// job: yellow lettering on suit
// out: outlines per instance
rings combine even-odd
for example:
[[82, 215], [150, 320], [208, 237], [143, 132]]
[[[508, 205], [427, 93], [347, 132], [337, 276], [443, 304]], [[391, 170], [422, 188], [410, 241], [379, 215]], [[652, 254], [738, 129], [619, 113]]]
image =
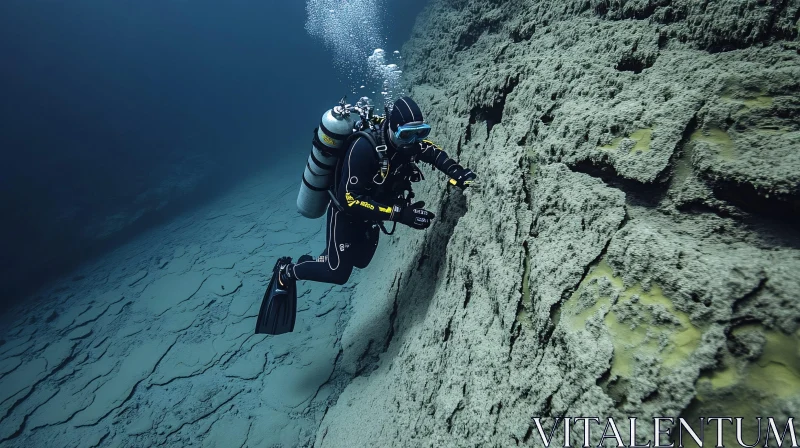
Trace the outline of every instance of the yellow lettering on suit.
[[[345, 196], [348, 206], [351, 207], [355, 205], [359, 205], [370, 210], [374, 210], [375, 206], [366, 201], [361, 201], [357, 200], [353, 197], [351, 193], [347, 192]], [[390, 208], [388, 212], [391, 212]]]

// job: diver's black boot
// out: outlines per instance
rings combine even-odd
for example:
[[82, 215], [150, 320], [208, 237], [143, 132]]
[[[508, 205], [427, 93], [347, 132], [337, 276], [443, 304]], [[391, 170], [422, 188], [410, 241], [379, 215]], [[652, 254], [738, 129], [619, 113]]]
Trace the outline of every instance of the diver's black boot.
[[256, 324], [256, 334], [266, 334], [277, 335], [293, 331], [296, 318], [297, 300], [297, 294], [294, 277], [292, 273], [291, 257], [282, 257], [276, 263], [272, 270], [273, 274], [263, 298]]
[[[280, 259], [279, 278], [279, 287], [284, 288], [288, 285], [292, 285], [297, 279], [295, 278], [293, 269], [296, 264], [291, 262], [291, 257], [285, 257]], [[305, 254], [299, 258], [297, 264], [305, 262], [313, 261], [314, 259], [311, 255]]]
[[291, 268], [294, 266], [291, 262], [291, 257], [283, 257], [279, 262], [279, 269], [278, 284], [281, 289], [285, 289], [290, 286], [294, 284], [295, 280]]

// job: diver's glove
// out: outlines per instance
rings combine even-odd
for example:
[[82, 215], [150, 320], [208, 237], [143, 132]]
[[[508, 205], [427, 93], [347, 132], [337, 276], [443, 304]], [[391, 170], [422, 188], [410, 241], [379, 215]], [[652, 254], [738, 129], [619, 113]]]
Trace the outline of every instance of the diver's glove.
[[477, 178], [477, 175], [469, 169], [465, 168], [460, 169], [456, 170], [451, 174], [450, 184], [457, 186], [463, 190], [473, 184]]
[[424, 209], [425, 204], [424, 201], [420, 201], [405, 207], [394, 206], [392, 221], [393, 220], [417, 229], [427, 229], [431, 224], [435, 214], [429, 211]]

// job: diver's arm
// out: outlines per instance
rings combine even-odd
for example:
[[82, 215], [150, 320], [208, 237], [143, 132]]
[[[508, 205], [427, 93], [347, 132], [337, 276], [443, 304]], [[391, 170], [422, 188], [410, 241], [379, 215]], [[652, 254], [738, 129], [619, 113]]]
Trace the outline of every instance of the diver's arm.
[[421, 146], [420, 156], [420, 160], [430, 164], [439, 170], [451, 177], [454, 173], [463, 168], [451, 158], [448, 155], [442, 148], [429, 140], [424, 140], [418, 144]]
[[424, 140], [420, 143], [421, 147], [420, 160], [431, 164], [451, 178], [451, 183], [458, 186], [463, 189], [470, 185], [477, 176], [470, 170], [462, 166], [449, 157], [447, 153], [430, 140]]
[[375, 150], [365, 138], [359, 137], [345, 156], [340, 184], [337, 190], [337, 199], [346, 213], [361, 219], [374, 221], [391, 220], [394, 216], [393, 207], [374, 201], [370, 196], [370, 192], [367, 187], [373, 184], [373, 177], [379, 172]]

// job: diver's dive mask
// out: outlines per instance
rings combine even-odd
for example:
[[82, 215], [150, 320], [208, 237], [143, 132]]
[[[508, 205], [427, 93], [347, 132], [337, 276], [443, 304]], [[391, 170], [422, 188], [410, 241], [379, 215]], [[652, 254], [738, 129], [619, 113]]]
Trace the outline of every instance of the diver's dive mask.
[[416, 122], [413, 122], [398, 126], [398, 129], [394, 133], [394, 141], [400, 145], [408, 145], [420, 142], [430, 134], [431, 130], [430, 125], [420, 121]]

